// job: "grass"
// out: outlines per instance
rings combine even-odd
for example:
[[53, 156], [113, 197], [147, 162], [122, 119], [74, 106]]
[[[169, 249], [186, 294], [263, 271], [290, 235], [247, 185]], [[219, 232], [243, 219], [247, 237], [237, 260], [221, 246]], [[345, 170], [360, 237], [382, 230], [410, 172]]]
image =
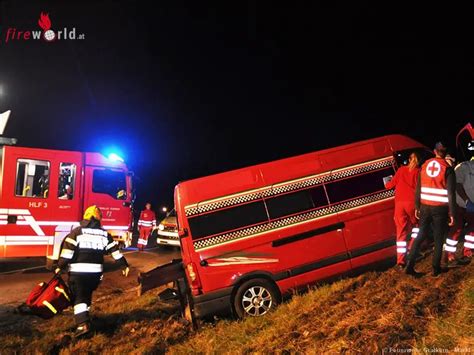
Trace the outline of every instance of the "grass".
[[[474, 352], [473, 336], [474, 322], [474, 265], [455, 269], [437, 279], [427, 275], [420, 279], [413, 279], [393, 269], [383, 272], [370, 272], [355, 278], [346, 279], [313, 289], [306, 293], [296, 295], [265, 317], [250, 318], [240, 321], [225, 319], [205, 324], [197, 331], [193, 331], [187, 322], [178, 317], [176, 304], [165, 304], [157, 300], [158, 289], [139, 297], [132, 291], [116, 291], [95, 300], [93, 309], [95, 333], [89, 339], [71, 340], [73, 323], [71, 311], [47, 321], [31, 317], [19, 317], [17, 322], [0, 326], [0, 354], [22, 353], [31, 354], [73, 354], [92, 353], [121, 354], [152, 354], [161, 353], [182, 354], [193, 353], [204, 354], [289, 353], [380, 353], [385, 349], [416, 349], [422, 352], [426, 349], [438, 348], [442, 349], [469, 348]], [[420, 265], [421, 271], [429, 271], [430, 260], [426, 260]]]
[[[471, 288], [466, 297], [472, 301], [474, 288], [469, 279], [474, 273], [474, 266], [452, 270], [437, 280], [428, 275], [417, 280], [393, 270], [382, 273], [373, 272], [314, 289], [303, 295], [296, 295], [287, 303], [282, 305], [271, 314], [262, 318], [251, 318], [236, 322], [227, 320], [208, 325], [185, 341], [171, 346], [168, 350], [171, 354], [198, 353], [212, 354], [233, 353], [322, 353], [379, 353], [391, 349], [414, 349], [420, 346], [419, 340], [433, 336], [437, 340], [441, 339], [441, 331], [433, 335], [433, 324], [437, 323], [461, 304], [472, 314], [472, 304], [468, 305], [464, 299], [455, 300], [455, 296], [460, 292], [461, 287]], [[455, 322], [459, 332], [464, 334], [464, 338], [455, 338], [446, 349], [453, 349], [472, 342], [472, 323], [463, 323], [457, 318], [444, 322]], [[428, 272], [430, 260], [426, 260], [422, 267]], [[432, 343], [440, 348], [442, 344]]]
[[417, 345], [417, 348], [424, 353], [430, 353], [430, 349], [446, 349], [452, 352], [461, 353], [474, 353], [474, 280], [471, 273], [469, 278], [461, 285], [455, 297], [455, 301], [450, 311], [444, 317], [440, 317], [434, 320], [430, 325], [427, 336], [422, 338]]

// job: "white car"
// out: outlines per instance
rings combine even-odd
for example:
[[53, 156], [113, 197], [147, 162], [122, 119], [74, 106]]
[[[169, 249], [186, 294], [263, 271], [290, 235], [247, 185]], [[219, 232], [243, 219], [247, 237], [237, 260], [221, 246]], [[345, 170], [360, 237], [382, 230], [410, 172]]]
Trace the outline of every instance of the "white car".
[[177, 223], [176, 214], [175, 210], [173, 208], [167, 215], [160, 223], [158, 226], [157, 235], [157, 244], [160, 245], [180, 246]]

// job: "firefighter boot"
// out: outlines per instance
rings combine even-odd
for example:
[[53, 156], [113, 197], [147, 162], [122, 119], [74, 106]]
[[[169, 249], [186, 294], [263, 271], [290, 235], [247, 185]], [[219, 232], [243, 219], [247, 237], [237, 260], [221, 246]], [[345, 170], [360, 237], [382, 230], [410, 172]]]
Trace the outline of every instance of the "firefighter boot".
[[85, 322], [78, 325], [74, 333], [74, 337], [77, 338], [82, 337], [88, 333], [90, 332], [90, 326], [89, 322]]

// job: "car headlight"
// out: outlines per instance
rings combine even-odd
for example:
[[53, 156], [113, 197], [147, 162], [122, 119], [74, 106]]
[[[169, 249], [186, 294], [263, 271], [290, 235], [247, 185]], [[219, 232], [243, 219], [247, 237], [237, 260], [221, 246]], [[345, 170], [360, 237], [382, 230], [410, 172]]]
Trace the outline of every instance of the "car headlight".
[[159, 230], [163, 231], [165, 228], [163, 224], [160, 224], [158, 227]]

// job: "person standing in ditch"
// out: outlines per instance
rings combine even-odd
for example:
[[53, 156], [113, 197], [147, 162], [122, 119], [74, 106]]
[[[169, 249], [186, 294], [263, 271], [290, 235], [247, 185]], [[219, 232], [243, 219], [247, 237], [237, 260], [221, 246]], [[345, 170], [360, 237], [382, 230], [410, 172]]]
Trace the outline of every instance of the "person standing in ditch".
[[441, 265], [441, 261], [443, 249], [443, 245], [447, 236], [448, 226], [454, 226], [454, 217], [456, 209], [456, 199], [455, 195], [456, 181], [454, 170], [445, 160], [447, 149], [443, 143], [437, 142], [434, 149], [435, 157], [426, 161], [422, 166], [416, 190], [415, 199], [416, 217], [419, 218], [419, 233], [409, 254], [406, 270], [407, 274], [417, 277], [422, 276], [414, 268], [421, 244], [427, 236], [430, 226], [432, 226], [434, 241], [434, 253], [432, 262], [433, 272], [433, 276], [437, 277], [442, 272]]
[[112, 238], [101, 226], [102, 213], [98, 207], [94, 205], [87, 208], [80, 226], [72, 230], [65, 238], [61, 249], [59, 261], [55, 273], [59, 273], [67, 268], [69, 272], [69, 287], [72, 293], [72, 298], [74, 306], [74, 315], [76, 326], [75, 337], [79, 337], [84, 335], [90, 331], [90, 326], [89, 311], [91, 304], [93, 291], [96, 290], [102, 279], [103, 265], [104, 261], [103, 254], [110, 254], [122, 268], [122, 272], [124, 276], [128, 276], [129, 270], [129, 266], [125, 258], [121, 253], [116, 242]]
[[397, 267], [402, 268], [405, 266], [409, 240], [411, 235], [412, 229], [416, 224], [415, 211], [415, 191], [419, 173], [420, 172], [418, 155], [414, 152], [410, 154], [407, 166], [401, 166], [397, 171], [393, 179], [387, 182], [384, 186], [388, 189], [395, 188], [395, 203], [394, 218], [397, 236]]

